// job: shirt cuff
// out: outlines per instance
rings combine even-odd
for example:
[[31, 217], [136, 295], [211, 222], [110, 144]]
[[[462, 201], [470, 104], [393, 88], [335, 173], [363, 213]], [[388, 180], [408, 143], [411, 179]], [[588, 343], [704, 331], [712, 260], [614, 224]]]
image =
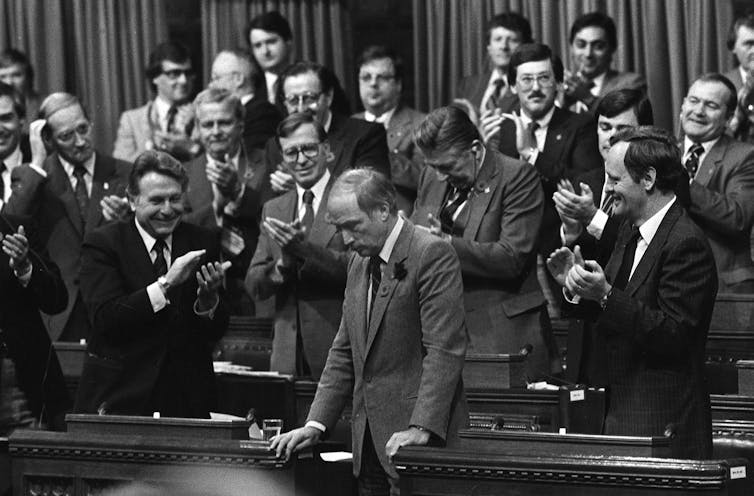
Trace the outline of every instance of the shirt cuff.
[[154, 313], [158, 312], [167, 306], [170, 303], [165, 294], [162, 290], [158, 282], [154, 282], [146, 288], [150, 302], [152, 306]]
[[193, 307], [194, 313], [198, 316], [202, 317], [206, 317], [210, 319], [213, 319], [216, 310], [219, 304], [219, 295], [214, 304], [210, 309], [203, 311], [198, 311], [198, 297], [195, 301]]
[[32, 170], [33, 170], [45, 178], [47, 177], [47, 172], [43, 169], [31, 163], [29, 165]]
[[225, 205], [224, 209], [224, 213], [230, 216], [235, 216], [239, 208], [245, 194], [246, 184], [245, 182], [241, 184], [241, 188], [239, 193], [236, 198], [230, 201]]
[[601, 237], [609, 217], [606, 213], [598, 209], [590, 222], [587, 227], [587, 232], [594, 237], [599, 240]]
[[22, 287], [26, 288], [30, 281], [33, 270], [33, 266], [30, 262], [27, 269], [23, 274], [15, 274], [18, 280]]
[[572, 304], [579, 304], [581, 299], [582, 298], [578, 295], [574, 295], [570, 293], [567, 289], [568, 288], [563, 287], [562, 290], [563, 295], [567, 302], [571, 303]]
[[529, 163], [533, 165], [535, 164], [538, 156], [539, 152], [538, 148], [534, 148], [527, 161]]
[[316, 429], [324, 433], [326, 432], [326, 428], [322, 423], [312, 420], [310, 420], [306, 422], [305, 427], [311, 427]]
[[579, 231], [576, 233], [572, 233], [570, 236], [566, 234], [565, 229], [565, 225], [561, 222], [560, 231], [560, 237], [562, 246], [569, 246], [573, 244], [577, 240], [581, 233], [581, 228], [579, 224]]

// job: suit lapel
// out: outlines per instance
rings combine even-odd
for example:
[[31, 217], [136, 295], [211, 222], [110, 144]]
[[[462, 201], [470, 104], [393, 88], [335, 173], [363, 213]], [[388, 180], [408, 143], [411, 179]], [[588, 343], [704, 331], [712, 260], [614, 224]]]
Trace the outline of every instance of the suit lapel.
[[212, 202], [213, 196], [211, 185], [206, 176], [207, 159], [205, 154], [201, 158], [189, 164], [190, 168], [188, 172], [190, 179], [189, 183], [191, 191], [190, 197], [193, 197], [192, 206], [193, 209], [198, 209], [207, 204]]
[[[556, 170], [542, 170], [542, 166], [546, 163], [552, 167], [559, 167], [563, 149], [566, 141], [566, 133], [567, 129], [564, 125], [567, 121], [567, 113], [561, 109], [555, 107], [554, 112], [549, 124], [548, 124], [544, 147], [537, 160], [536, 165], [540, 173], [546, 177], [550, 178], [558, 174]], [[540, 157], [546, 159], [540, 161]]]
[[631, 228], [629, 220], [624, 220], [621, 224], [616, 242], [611, 256], [605, 268], [606, 279], [613, 285], [618, 272], [620, 268], [627, 243], [630, 237]]
[[469, 211], [468, 221], [464, 230], [463, 239], [474, 240], [481, 224], [482, 219], [487, 210], [492, 194], [490, 190], [490, 185], [494, 177], [498, 172], [495, 166], [494, 155], [492, 151], [488, 150], [467, 204]]
[[49, 159], [47, 170], [49, 183], [54, 194], [60, 199], [64, 206], [67, 216], [80, 236], [83, 237], [84, 232], [84, 228], [79, 208], [68, 176], [63, 167], [57, 155], [55, 155]]
[[[346, 123], [347, 118], [334, 113], [332, 115], [330, 128], [327, 134], [330, 145], [330, 149], [334, 156], [333, 161], [328, 165], [331, 167], [335, 167], [339, 164], [343, 164], [341, 157], [344, 151], [345, 146], [341, 146], [341, 142], [343, 138], [342, 134], [345, 130], [347, 126]], [[342, 171], [331, 168], [330, 171], [332, 175], [336, 177], [339, 176]]]
[[323, 196], [320, 200], [318, 208], [312, 226], [312, 231], [309, 236], [308, 240], [313, 244], [320, 246], [328, 246], [332, 237], [336, 234], [336, 230], [334, 226], [326, 221], [326, 212], [327, 200], [329, 197], [329, 192], [334, 179], [331, 175], [324, 191]]
[[[97, 154], [95, 155], [94, 172], [86, 223], [87, 231], [99, 225], [103, 220], [102, 210], [100, 203], [104, 196], [110, 194], [108, 181], [114, 174], [115, 167], [113, 162]], [[108, 190], [104, 189], [107, 183]]]
[[706, 187], [708, 184], [714, 172], [722, 161], [727, 150], [728, 146], [728, 136], [722, 135], [705, 157], [698, 170], [694, 181]]

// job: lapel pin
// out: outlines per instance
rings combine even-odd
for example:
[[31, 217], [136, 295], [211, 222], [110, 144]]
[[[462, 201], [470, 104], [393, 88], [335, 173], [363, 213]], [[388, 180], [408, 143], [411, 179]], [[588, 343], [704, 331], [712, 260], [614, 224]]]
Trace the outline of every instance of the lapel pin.
[[382, 285], [380, 289], [380, 296], [386, 296], [388, 293], [388, 286], [386, 285]]
[[556, 134], [556, 141], [560, 141], [562, 138], [562, 134], [558, 134], [557, 136]]
[[107, 182], [106, 181], [103, 185], [103, 189], [107, 191], [108, 189], [109, 191], [109, 183]]

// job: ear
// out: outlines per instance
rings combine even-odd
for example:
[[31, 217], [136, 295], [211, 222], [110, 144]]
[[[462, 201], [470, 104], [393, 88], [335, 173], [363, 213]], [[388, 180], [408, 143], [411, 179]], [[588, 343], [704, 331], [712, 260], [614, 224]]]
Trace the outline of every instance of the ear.
[[328, 162], [333, 162], [335, 158], [334, 154], [331, 149], [328, 141], [326, 141], [322, 143], [322, 149], [325, 154], [326, 160]]
[[473, 154], [477, 154], [481, 148], [482, 147], [481, 142], [477, 139], [476, 139], [472, 141], [471, 146], [471, 151]]
[[642, 180], [642, 184], [645, 190], [646, 191], [650, 191], [655, 188], [656, 178], [656, 168], [650, 167], [646, 172]]
[[332, 102], [333, 100], [334, 90], [332, 89], [325, 94], [325, 98], [327, 105], [328, 108], [331, 108]]

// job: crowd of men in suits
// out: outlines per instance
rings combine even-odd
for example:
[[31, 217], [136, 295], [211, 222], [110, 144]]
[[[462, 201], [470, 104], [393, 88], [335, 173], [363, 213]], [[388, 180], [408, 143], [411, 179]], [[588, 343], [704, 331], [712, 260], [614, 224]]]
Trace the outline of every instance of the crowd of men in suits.
[[[754, 14], [735, 21], [729, 46], [741, 65], [729, 74], [701, 74], [689, 88], [680, 111], [681, 141], [655, 126], [644, 77], [610, 68], [618, 37], [613, 20], [598, 11], [581, 16], [570, 29], [570, 72], [548, 46], [534, 41], [528, 20], [513, 12], [494, 16], [486, 32], [490, 71], [463, 79], [455, 101], [426, 115], [401, 103], [404, 68], [400, 58], [386, 46], [369, 46], [358, 60], [359, 93], [364, 111], [351, 116], [341, 84], [330, 69], [313, 61], [291, 61], [292, 30], [280, 13], [269, 12], [251, 20], [245, 41], [251, 49], [222, 50], [212, 60], [210, 82], [197, 95], [191, 54], [177, 42], [162, 43], [153, 50], [144, 73], [155, 98], [121, 116], [112, 157], [93, 147], [90, 115], [77, 96], [58, 91], [39, 101], [27, 59], [14, 49], [0, 55], [0, 207], [3, 359], [15, 366], [15, 380], [1, 383], [24, 392], [27, 415], [15, 411], [7, 425], [43, 424], [55, 429], [71, 405], [51, 342], [87, 340], [87, 355], [73, 410], [86, 413], [207, 417], [216, 404], [211, 354], [231, 315], [265, 315], [275, 319], [271, 370], [321, 381], [305, 426], [275, 438], [272, 446], [283, 457], [328, 435], [349, 399], [353, 410], [354, 469], [363, 495], [396, 492], [396, 472], [389, 459], [401, 445], [451, 443], [467, 416], [460, 373], [466, 353], [527, 353], [526, 377], [607, 387], [609, 398], [604, 433], [631, 435], [674, 434], [674, 455], [701, 459], [711, 454], [711, 419], [703, 368], [706, 333], [717, 292], [754, 293], [754, 148], [739, 131], [751, 117], [740, 110], [754, 86]], [[569, 333], [566, 372], [552, 334], [552, 315], [579, 317], [585, 324]]]

